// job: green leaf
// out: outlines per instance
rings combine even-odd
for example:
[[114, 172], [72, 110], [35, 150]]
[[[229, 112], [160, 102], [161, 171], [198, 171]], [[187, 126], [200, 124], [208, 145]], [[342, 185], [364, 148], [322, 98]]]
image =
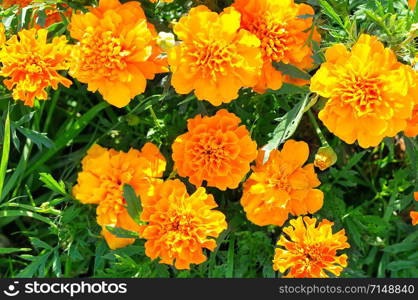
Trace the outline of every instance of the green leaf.
[[40, 173], [40, 182], [41, 180], [44, 184], [44, 186], [53, 191], [59, 194], [63, 195], [67, 195], [67, 193], [65, 189], [65, 185], [63, 181], [58, 182], [53, 178], [51, 174], [45, 173]]
[[120, 228], [111, 226], [106, 226], [106, 229], [112, 234], [118, 237], [119, 238], [138, 238], [138, 234], [139, 233], [135, 232]]
[[234, 263], [235, 245], [235, 236], [231, 236], [231, 238], [229, 242], [229, 246], [228, 250], [227, 259], [226, 273], [225, 274], [226, 278], [233, 278], [234, 274]]
[[35, 257], [31, 263], [17, 274], [15, 278], [32, 278], [37, 272], [42, 271], [42, 265], [43, 267], [51, 254], [51, 252], [46, 252], [45, 254]]
[[30, 251], [33, 249], [27, 248], [0, 248], [0, 255], [9, 254], [19, 252], [25, 252]]
[[26, 170], [25, 176], [27, 176], [37, 169], [62, 149], [66, 147], [71, 141], [73, 139], [86, 127], [97, 114], [105, 108], [109, 106], [106, 102], [103, 101], [92, 108], [86, 113], [81, 117], [74, 122], [70, 124], [69, 128], [61, 135], [56, 139], [54, 147], [43, 153], [39, 157], [35, 157], [29, 162], [31, 167]]
[[29, 239], [32, 244], [35, 248], [39, 248], [51, 250], [53, 248], [48, 244], [35, 237], [29, 237]]
[[4, 211], [0, 211], [0, 217], [28, 217], [33, 218], [48, 224], [49, 225], [55, 228], [56, 228], [56, 225], [50, 220], [49, 219], [38, 214], [30, 211], [16, 210], [2, 210]]
[[52, 141], [47, 137], [45, 133], [40, 133], [36, 131], [20, 126], [18, 126], [14, 123], [12, 123], [12, 126], [26, 137], [31, 140], [37, 145], [39, 149], [42, 149], [42, 146], [45, 146], [47, 148], [52, 148], [54, 145], [53, 141]]
[[324, 0], [320, 0], [320, 4], [323, 8], [323, 12], [332, 19], [339, 25], [343, 28], [345, 28], [344, 24], [342, 20], [332, 7], [328, 2]]
[[128, 212], [132, 219], [136, 221], [137, 223], [141, 223], [140, 219], [140, 215], [142, 211], [141, 203], [139, 198], [136, 194], [134, 189], [129, 184], [125, 184], [123, 187], [123, 194], [124, 198], [127, 203], [127, 207]]
[[273, 66], [279, 71], [280, 71], [285, 75], [287, 75], [297, 79], [310, 80], [311, 76], [306, 72], [302, 70], [301, 70], [295, 66], [290, 64], [285, 64], [282, 62], [273, 62]]
[[10, 111], [10, 102], [9, 102], [7, 107], [5, 123], [4, 129], [3, 140], [3, 147], [0, 165], [0, 195], [2, 195], [3, 187], [5, 180], [8, 162], [9, 158], [11, 135], [10, 114], [9, 109]]
[[418, 260], [397, 260], [399, 261], [394, 261], [390, 263], [387, 265], [387, 269], [391, 271], [397, 271], [407, 269], [411, 269], [418, 268]]
[[280, 122], [273, 132], [273, 136], [267, 144], [263, 149], [265, 153], [264, 161], [267, 161], [270, 153], [273, 149], [277, 149], [279, 145], [292, 136], [296, 130], [304, 113], [305, 108], [309, 101], [309, 94], [295, 106], [280, 119]]

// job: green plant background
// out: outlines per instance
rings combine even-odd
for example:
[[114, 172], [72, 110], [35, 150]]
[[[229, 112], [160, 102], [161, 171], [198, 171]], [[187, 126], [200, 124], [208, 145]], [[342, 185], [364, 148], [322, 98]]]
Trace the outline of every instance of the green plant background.
[[[176, 136], [186, 131], [186, 120], [198, 114], [213, 114], [218, 110], [207, 102], [197, 101], [193, 95], [177, 95], [170, 85], [169, 74], [163, 74], [148, 83], [147, 92], [136, 97], [127, 107], [120, 109], [109, 106], [99, 95], [88, 92], [85, 85], [73, 80], [74, 84], [69, 88], [60, 87], [58, 91], [50, 91], [50, 100], [39, 103], [32, 109], [10, 99], [10, 92], [0, 86], [0, 109], [3, 117], [0, 127], [0, 139], [3, 156], [2, 165], [7, 168], [0, 200], [0, 277], [259, 277], [281, 277], [272, 268], [274, 246], [281, 232], [280, 227], [258, 227], [247, 221], [239, 202], [242, 189], [222, 191], [212, 188], [208, 189], [226, 215], [230, 227], [218, 238], [218, 248], [210, 253], [206, 262], [183, 272], [149, 259], [144, 253], [144, 241], [138, 239], [133, 245], [114, 251], [110, 250], [100, 235], [100, 229], [95, 220], [95, 207], [81, 204], [71, 197], [71, 189], [80, 170], [80, 161], [93, 143], [126, 151], [131, 147], [139, 149], [148, 141], [158, 145], [168, 162], [166, 178], [172, 170], [171, 145]], [[338, 163], [325, 172], [319, 172], [325, 199], [324, 207], [314, 216], [335, 222], [334, 230], [345, 228], [352, 248], [346, 251], [349, 257], [349, 264], [341, 277], [418, 277], [418, 230], [412, 226], [409, 211], [417, 208], [412, 195], [418, 188], [418, 140], [399, 136], [393, 139], [386, 139], [377, 148], [364, 150], [355, 145], [347, 145], [331, 134], [319, 123], [328, 141], [338, 154]], [[315, 22], [319, 27], [322, 38], [321, 45], [314, 45], [317, 67], [323, 60], [324, 49], [335, 43], [342, 43], [351, 46], [362, 32], [376, 35], [406, 63], [411, 62], [415, 54], [418, 33], [413, 24], [418, 22], [418, 12], [408, 10], [406, 1], [313, 0], [307, 1], [316, 11]], [[307, 115], [297, 113], [309, 92], [308, 88], [285, 85], [282, 89], [259, 95], [247, 89], [242, 90], [239, 99], [222, 106], [240, 117], [259, 147], [267, 144], [276, 145], [288, 135], [293, 134], [292, 138], [305, 141], [310, 145], [311, 153], [310, 162], [321, 144]], [[141, 2], [150, 21], [156, 25], [159, 31], [171, 31], [171, 23], [199, 2], [219, 11], [229, 5], [230, 1], [195, 1], [177, 0], [169, 4], [152, 4], [145, 0]], [[3, 22], [11, 33], [31, 24], [31, 8], [18, 13], [15, 7], [0, 12]], [[65, 34], [68, 21], [49, 27], [51, 36]], [[83, 9], [93, 1], [66, 1], [74, 8]], [[325, 100], [321, 99], [310, 109], [315, 115]], [[300, 71], [290, 67], [285, 71], [300, 77]], [[10, 140], [6, 120], [9, 111], [10, 120]], [[57, 1], [43, 1], [45, 7]], [[192, 192], [194, 187], [188, 184], [188, 189]], [[303, 117], [292, 123], [298, 115]]]

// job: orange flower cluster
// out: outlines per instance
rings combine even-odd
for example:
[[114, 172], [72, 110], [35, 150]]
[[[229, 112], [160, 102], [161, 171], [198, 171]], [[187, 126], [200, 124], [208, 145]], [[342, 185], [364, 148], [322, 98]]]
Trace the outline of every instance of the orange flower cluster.
[[182, 42], [169, 52], [169, 62], [172, 73], [172, 84], [178, 94], [187, 94], [194, 90], [198, 100], [206, 100], [215, 106], [230, 102], [238, 97], [238, 92], [241, 87], [252, 87], [257, 81], [262, 63], [260, 49], [259, 51], [260, 42], [257, 37], [244, 30], [240, 30], [240, 15], [234, 8], [227, 8], [220, 14], [210, 11], [206, 6], [199, 6], [191, 9], [187, 16], [181, 18], [174, 28], [174, 32]]
[[155, 74], [167, 71], [165, 59], [159, 57], [162, 52], [161, 48], [156, 45], [157, 34], [152, 24], [148, 23], [139, 2], [132, 1], [122, 4], [117, 0], [100, 0], [98, 8], [90, 8], [88, 13], [73, 15], [70, 25], [71, 36], [80, 42], [74, 47], [70, 74], [83, 83], [87, 83], [89, 91], [99, 91], [107, 102], [117, 107], [125, 107], [135, 96], [144, 92], [148, 79], [153, 79]]
[[343, 254], [338, 256], [337, 251], [351, 247], [347, 242], [347, 240], [344, 229], [334, 234], [332, 232], [333, 223], [327, 220], [323, 220], [316, 226], [317, 219], [306, 217], [299, 217], [290, 221], [291, 226], [284, 228], [283, 231], [286, 235], [281, 235], [277, 245], [273, 262], [273, 266], [274, 270], [284, 273], [288, 270], [287, 274], [283, 277], [294, 278], [329, 278], [328, 272], [338, 276], [347, 265], [347, 255]]
[[280, 88], [283, 81], [295, 84], [307, 84], [306, 80], [295, 79], [281, 73], [273, 67], [272, 62], [282, 62], [286, 64], [291, 64], [301, 69], [305, 70], [313, 67], [312, 51], [309, 40], [320, 42], [320, 36], [313, 25], [313, 16], [315, 13], [312, 7], [306, 4], [297, 4], [292, 0], [235, 0], [233, 7], [241, 13], [241, 27], [256, 35], [260, 39], [261, 43], [260, 47], [263, 55], [263, 66], [262, 73], [254, 89], [261, 92], [267, 89], [271, 89], [275, 90]]
[[133, 243], [134, 239], [116, 237], [107, 230], [105, 226], [112, 226], [132, 231], [139, 232], [139, 226], [129, 215], [125, 206], [127, 205], [123, 195], [123, 185], [130, 184], [141, 199], [146, 199], [148, 195], [153, 193], [153, 184], [158, 182], [163, 174], [166, 164], [165, 160], [155, 145], [148, 143], [140, 151], [133, 149], [126, 153], [116, 151], [112, 149], [109, 150], [96, 145], [91, 148], [82, 162], [82, 171], [78, 176], [78, 182], [73, 189], [73, 194], [76, 199], [85, 204], [97, 204], [97, 222], [102, 228], [102, 233], [108, 244], [111, 249], [116, 249]]
[[[414, 225], [418, 225], [418, 211], [416, 212], [417, 211], [412, 211], [411, 210], [410, 215], [412, 219], [412, 224]], [[415, 200], [418, 201], [418, 192], [415, 192], [414, 195]]]
[[13, 90], [13, 99], [24, 101], [25, 105], [33, 106], [35, 99], [42, 100], [48, 100], [48, 95], [45, 89], [50, 86], [54, 89], [58, 88], [59, 82], [68, 88], [72, 83], [70, 80], [60, 75], [57, 71], [67, 70], [69, 66], [68, 58], [70, 54], [71, 49], [65, 36], [55, 37], [50, 44], [47, 40], [48, 31], [44, 29], [33, 29], [29, 30], [22, 30], [7, 41], [0, 51], [0, 61], [2, 65], [0, 72], [1, 77], [11, 77], [3, 82], [9, 90]]
[[189, 177], [189, 181], [196, 186], [201, 186], [203, 181], [207, 181], [207, 185], [216, 187], [222, 190], [237, 188], [241, 181], [250, 169], [250, 163], [257, 157], [257, 147], [256, 142], [252, 141], [248, 131], [244, 125], [239, 126], [241, 121], [237, 116], [223, 109], [217, 112], [215, 116], [211, 117], [203, 117], [199, 115], [192, 119], [188, 120], [188, 132], [182, 135], [178, 136], [172, 146], [173, 152], [172, 157], [179, 175], [185, 177]]
[[315, 173], [313, 164], [309, 164], [303, 167], [309, 155], [309, 150], [308, 145], [304, 142], [297, 142], [293, 140], [289, 140], [284, 145], [282, 151], [274, 150], [271, 152], [267, 162], [263, 164], [264, 156], [264, 152], [260, 151], [256, 164], [251, 175], [244, 185], [244, 189], [241, 202], [248, 219], [259, 226], [272, 225], [282, 226], [287, 219], [289, 214], [297, 216], [318, 211], [323, 206], [323, 195], [322, 191], [313, 188], [320, 186], [320, 182]]
[[329, 98], [323, 110], [319, 112], [319, 117], [328, 129], [347, 143], [352, 144], [357, 140], [360, 146], [364, 148], [378, 145], [384, 137], [391, 137], [406, 129], [407, 121], [411, 118], [414, 105], [413, 99], [418, 99], [418, 91], [417, 86], [418, 76], [412, 68], [397, 61], [396, 55], [391, 50], [387, 48], [375, 37], [363, 34], [352, 48], [350, 53], [343, 44], [334, 45], [326, 51], [326, 61], [311, 80], [311, 90], [326, 98]]
[[201, 187], [196, 190], [192, 195], [188, 194], [185, 186], [180, 180], [168, 180], [155, 188], [155, 196], [142, 200], [143, 211], [140, 219], [148, 224], [140, 227], [140, 237], [144, 238], [148, 241], [145, 243], [146, 255], [152, 259], [161, 258], [160, 263], [174, 265], [178, 269], [189, 269], [191, 264], [199, 264], [205, 261], [206, 257], [202, 250], [205, 248], [213, 251], [216, 246], [215, 238], [228, 227], [223, 213], [214, 209], [217, 205], [212, 195], [206, 193], [205, 189]]
[[14, 5], [18, 5], [20, 7], [25, 7], [29, 5], [32, 1], [33, 0], [3, 0], [1, 4], [2, 7], [7, 8], [8, 8]]

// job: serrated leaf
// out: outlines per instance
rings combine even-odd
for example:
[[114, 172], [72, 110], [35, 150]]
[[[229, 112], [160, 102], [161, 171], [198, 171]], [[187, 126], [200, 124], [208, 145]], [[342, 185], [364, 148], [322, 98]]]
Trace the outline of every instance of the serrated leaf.
[[138, 238], [138, 233], [121, 228], [110, 226], [106, 226], [106, 229], [112, 234], [118, 237], [119, 238]]
[[45, 173], [40, 173], [40, 178], [39, 178], [44, 184], [44, 186], [53, 191], [57, 193], [62, 195], [66, 195], [65, 185], [63, 181], [58, 182], [53, 178], [51, 174]]
[[300, 101], [297, 105], [282, 117], [280, 122], [275, 129], [273, 133], [273, 136], [267, 144], [263, 149], [265, 153], [264, 161], [267, 161], [271, 151], [278, 148], [278, 146], [293, 135], [297, 128], [302, 117], [304, 113], [305, 108], [309, 101], [309, 93], [304, 99]]
[[47, 137], [45, 133], [40, 133], [36, 131], [20, 126], [19, 126], [12, 122], [12, 126], [22, 134], [26, 137], [31, 140], [37, 145], [39, 149], [42, 149], [42, 146], [45, 146], [46, 148], [50, 148], [54, 147], [54, 142]]
[[9, 254], [19, 252], [25, 252], [30, 251], [33, 249], [27, 248], [0, 248], [0, 255]]
[[140, 215], [142, 211], [141, 203], [139, 198], [136, 194], [134, 189], [129, 184], [125, 184], [123, 187], [123, 195], [127, 205], [128, 214], [130, 215], [132, 219], [138, 223], [141, 223], [140, 219]]
[[300, 69], [293, 65], [289, 64], [285, 64], [282, 62], [273, 62], [273, 65], [276, 70], [280, 71], [285, 75], [287, 75], [297, 79], [310, 80], [311, 76], [306, 72]]

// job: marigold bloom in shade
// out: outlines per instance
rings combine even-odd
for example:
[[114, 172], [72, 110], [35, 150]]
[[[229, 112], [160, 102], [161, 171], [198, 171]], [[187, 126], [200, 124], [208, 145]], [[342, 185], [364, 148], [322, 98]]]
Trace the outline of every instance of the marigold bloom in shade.
[[415, 100], [418, 96], [416, 72], [409, 66], [401, 64], [397, 59], [393, 51], [387, 48], [375, 37], [363, 34], [349, 52], [343, 44], [334, 45], [326, 51], [326, 61], [311, 80], [311, 90], [328, 99], [323, 110], [319, 112], [319, 117], [328, 129], [341, 139], [350, 144], [357, 140], [360, 146], [364, 148], [376, 146], [381, 142], [384, 137], [392, 137], [407, 127], [407, 120], [411, 118]]
[[[412, 224], [414, 225], [418, 225], [418, 211], [412, 211], [411, 210], [410, 215], [412, 219]], [[415, 192], [414, 194], [414, 198], [417, 202], [418, 200], [418, 192]]]
[[0, 71], [0, 75], [9, 79], [4, 80], [4, 83], [9, 90], [13, 90], [12, 94], [14, 99], [24, 101], [25, 105], [33, 106], [35, 99], [42, 100], [48, 100], [48, 95], [45, 89], [50, 86], [54, 89], [58, 88], [59, 82], [68, 88], [72, 83], [70, 80], [60, 75], [57, 71], [67, 70], [69, 66], [68, 59], [71, 49], [65, 36], [56, 37], [49, 43], [47, 40], [48, 31], [43, 29], [32, 29], [30, 30], [22, 30], [18, 34], [11, 37], [0, 51], [0, 61], [2, 64]]
[[82, 170], [78, 175], [78, 181], [73, 190], [74, 197], [84, 204], [98, 204], [97, 211], [97, 222], [102, 228], [102, 234], [105, 238], [110, 248], [114, 249], [125, 246], [134, 242], [134, 239], [119, 238], [111, 234], [106, 228], [106, 226], [111, 226], [133, 231], [138, 231], [139, 227], [129, 215], [125, 207], [127, 205], [123, 195], [123, 185], [130, 184], [141, 199], [146, 199], [153, 189], [153, 184], [158, 181], [163, 174], [166, 164], [165, 160], [155, 145], [148, 143], [140, 151], [133, 149], [129, 150], [127, 153], [105, 148], [95, 145], [88, 151], [87, 155], [82, 162]]
[[316, 167], [323, 171], [329, 168], [337, 162], [337, 155], [331, 146], [325, 146], [320, 148], [319, 147], [318, 151], [315, 156], [314, 165]]
[[25, 7], [29, 5], [32, 1], [33, 0], [3, 0], [1, 4], [0, 5], [5, 8], [8, 8], [14, 5], [18, 5], [20, 7]]
[[241, 121], [237, 116], [223, 109], [217, 112], [215, 116], [211, 117], [203, 117], [199, 115], [194, 118], [188, 120], [188, 132], [182, 135], [178, 136], [172, 146], [173, 152], [172, 157], [179, 175], [185, 177], [189, 177], [189, 181], [196, 186], [201, 186], [203, 181], [207, 181], [207, 185], [215, 187], [225, 191], [228, 188], [235, 189], [250, 169], [250, 164], [257, 156], [257, 147], [256, 142], [252, 141], [248, 131], [244, 125], [239, 126]]
[[206, 257], [202, 250], [205, 248], [213, 251], [216, 246], [215, 238], [228, 227], [223, 213], [214, 209], [217, 205], [212, 195], [206, 193], [205, 189], [201, 187], [196, 190], [192, 195], [188, 194], [185, 186], [180, 180], [169, 180], [156, 187], [154, 197], [142, 200], [143, 211], [140, 219], [148, 224], [140, 227], [140, 237], [147, 240], [145, 244], [146, 254], [152, 259], [161, 258], [160, 263], [173, 265], [178, 269], [189, 269], [191, 264], [199, 264], [205, 261]]
[[329, 278], [328, 272], [338, 276], [347, 265], [347, 255], [343, 254], [338, 256], [337, 251], [351, 247], [347, 242], [347, 240], [344, 229], [334, 234], [332, 232], [333, 223], [324, 219], [316, 226], [316, 219], [307, 217], [299, 217], [290, 221], [290, 226], [283, 229], [283, 233], [277, 243], [279, 247], [275, 249], [275, 254], [273, 262], [273, 269], [282, 273], [289, 272], [283, 277], [292, 278]]
[[412, 116], [413, 117], [408, 120], [407, 121], [407, 126], [405, 130], [404, 131], [405, 135], [409, 137], [414, 137], [418, 135], [418, 105], [415, 105]]
[[278, 90], [281, 86], [283, 81], [295, 84], [304, 84], [308, 81], [292, 78], [288, 76], [283, 76], [281, 72], [275, 69], [272, 64], [274, 62], [282, 62], [286, 64], [291, 64], [301, 69], [308, 69], [313, 66], [312, 51], [310, 45], [309, 38], [319, 43], [320, 37], [315, 27], [312, 33], [313, 17], [301, 17], [315, 14], [313, 8], [306, 4], [297, 4], [292, 0], [235, 0], [233, 7], [237, 9], [242, 15], [241, 22], [241, 27], [256, 35], [261, 41], [261, 48], [264, 62], [263, 66], [262, 73], [255, 87], [255, 90], [262, 92], [268, 89]]
[[132, 1], [122, 4], [117, 0], [100, 0], [98, 8], [90, 8], [89, 13], [73, 15], [70, 25], [71, 36], [80, 42], [74, 47], [70, 74], [83, 83], [87, 83], [89, 91], [99, 91], [107, 102], [117, 107], [124, 107], [137, 95], [143, 93], [146, 87], [147, 79], [153, 79], [155, 74], [167, 71], [165, 59], [159, 56], [162, 52], [161, 48], [156, 45], [157, 34], [152, 24], [148, 23], [139, 2]]
[[304, 142], [297, 142], [293, 140], [289, 140], [284, 145], [281, 151], [277, 150], [271, 151], [269, 158], [264, 164], [264, 151], [260, 150], [253, 172], [244, 185], [244, 189], [241, 202], [248, 219], [255, 224], [260, 226], [273, 225], [282, 226], [287, 219], [289, 214], [297, 216], [318, 211], [323, 206], [323, 195], [322, 191], [313, 188], [320, 186], [320, 183], [314, 170], [314, 165], [310, 164], [303, 166], [307, 160], [309, 155], [309, 150], [308, 145]]
[[178, 94], [187, 94], [194, 90], [198, 100], [206, 100], [215, 106], [230, 102], [238, 97], [238, 92], [241, 87], [252, 87], [257, 81], [262, 63], [259, 47], [260, 43], [256, 36], [245, 30], [240, 30], [240, 14], [232, 8], [227, 8], [220, 14], [210, 11], [206, 6], [199, 6], [191, 9], [188, 15], [181, 18], [174, 28], [174, 32], [182, 42], [170, 50], [168, 59], [172, 73], [172, 84]]

